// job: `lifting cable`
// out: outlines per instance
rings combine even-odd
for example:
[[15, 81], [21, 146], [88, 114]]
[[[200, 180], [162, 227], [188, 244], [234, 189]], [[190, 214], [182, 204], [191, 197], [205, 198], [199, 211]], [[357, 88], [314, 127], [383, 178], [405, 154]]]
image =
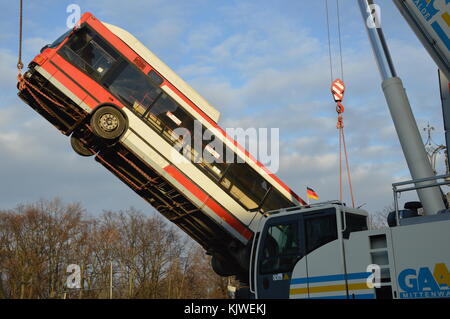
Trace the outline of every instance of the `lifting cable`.
[[337, 12], [338, 31], [339, 50], [340, 54], [340, 58], [341, 74], [341, 78], [343, 82], [344, 80], [344, 75], [343, 58], [342, 49], [341, 30], [340, 15], [339, 0], [336, 0]]
[[23, 16], [23, 2], [24, 1], [20, 0], [20, 6], [19, 25], [20, 25], [19, 32], [19, 53], [17, 67], [19, 71], [20, 75], [23, 68], [22, 55], [22, 34]]
[[328, 0], [325, 0], [328, 43], [331, 83], [332, 81], [331, 90], [334, 100], [337, 104], [336, 107], [336, 111], [338, 115], [336, 128], [338, 129], [339, 137], [339, 179], [340, 201], [342, 202], [343, 198], [342, 167], [342, 151], [344, 154], [349, 188], [353, 207], [355, 207], [355, 203], [352, 186], [350, 169], [348, 159], [348, 155], [345, 140], [343, 117], [344, 107], [341, 103], [343, 99], [345, 90], [345, 85], [343, 80], [344, 76], [344, 72], [342, 48], [341, 32], [340, 19], [339, 0], [336, 0], [337, 11], [338, 33], [340, 64], [340, 71], [341, 78], [334, 79], [333, 76], [332, 52], [331, 47], [330, 24], [329, 17]]
[[334, 78], [333, 72], [332, 61], [331, 45], [330, 26], [329, 21], [329, 17], [328, 0], [325, 0], [326, 12], [327, 31], [328, 41], [329, 60], [330, 74], [330, 82], [332, 82]]

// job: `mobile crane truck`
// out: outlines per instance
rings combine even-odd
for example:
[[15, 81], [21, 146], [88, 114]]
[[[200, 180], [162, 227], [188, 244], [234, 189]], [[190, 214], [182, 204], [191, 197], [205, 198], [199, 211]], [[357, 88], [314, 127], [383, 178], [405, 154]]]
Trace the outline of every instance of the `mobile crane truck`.
[[[401, 81], [397, 76], [380, 26], [367, 25], [367, 30], [383, 81], [382, 86], [407, 163], [413, 178], [411, 181], [393, 184], [395, 210], [388, 215], [389, 228], [378, 230], [367, 230], [367, 213], [359, 209], [352, 209], [339, 202], [322, 203], [306, 208], [300, 207], [272, 212], [261, 218], [253, 245], [250, 269], [250, 292], [258, 298], [365, 298], [450, 298], [450, 248], [450, 213], [438, 186], [448, 184], [448, 175], [434, 176], [423, 146], [418, 129]], [[437, 16], [438, 11], [433, 5], [433, 1], [399, 1], [395, 3], [421, 40], [435, 45], [425, 45], [443, 72], [448, 70], [449, 48], [441, 45], [448, 37], [440, 42], [426, 27], [425, 20], [435, 30], [440, 30], [438, 22], [430, 19], [429, 11]], [[365, 22], [377, 18], [373, 1], [359, 0], [359, 5]], [[401, 192], [417, 190], [420, 202], [405, 203], [405, 209], [399, 209], [397, 198]], [[448, 16], [448, 5], [439, 12], [442, 17]], [[418, 211], [423, 210], [422, 216]]]
[[[270, 212], [260, 218], [252, 249], [252, 256], [250, 264], [250, 295], [260, 298], [374, 299], [450, 298], [450, 248], [450, 211], [439, 186], [448, 184], [449, 175], [434, 176], [403, 86], [396, 73], [381, 27], [367, 22], [367, 30], [383, 81], [382, 86], [407, 163], [413, 179], [409, 181], [393, 184], [395, 210], [388, 215], [388, 228], [368, 231], [366, 211], [350, 208], [339, 202], [331, 202]], [[440, 12], [434, 6], [434, 1], [419, 1], [399, 0], [394, 2], [443, 72], [448, 76], [449, 64], [449, 28], [439, 28], [447, 23], [449, 1], [441, 5]], [[357, 0], [365, 22], [377, 18], [373, 1]], [[417, 191], [420, 202], [407, 202], [403, 210], [398, 207], [398, 194], [408, 191]]]

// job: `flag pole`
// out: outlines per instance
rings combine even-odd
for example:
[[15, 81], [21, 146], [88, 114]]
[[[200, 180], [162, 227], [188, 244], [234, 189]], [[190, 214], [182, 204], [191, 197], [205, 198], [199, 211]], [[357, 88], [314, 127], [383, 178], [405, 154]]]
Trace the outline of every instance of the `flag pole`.
[[310, 197], [308, 195], [308, 187], [306, 187], [306, 191], [307, 205], [310, 206]]

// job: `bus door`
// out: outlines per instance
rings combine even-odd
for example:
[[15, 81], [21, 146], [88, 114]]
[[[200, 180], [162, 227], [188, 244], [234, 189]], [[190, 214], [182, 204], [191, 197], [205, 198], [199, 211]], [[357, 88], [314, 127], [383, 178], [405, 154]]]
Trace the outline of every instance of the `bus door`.
[[257, 259], [255, 263], [256, 269], [256, 279], [257, 297], [265, 299], [285, 298], [289, 298], [290, 283], [293, 269], [299, 260], [304, 256], [303, 221], [300, 214], [282, 216], [273, 218], [267, 222], [261, 235], [261, 239], [257, 253]]

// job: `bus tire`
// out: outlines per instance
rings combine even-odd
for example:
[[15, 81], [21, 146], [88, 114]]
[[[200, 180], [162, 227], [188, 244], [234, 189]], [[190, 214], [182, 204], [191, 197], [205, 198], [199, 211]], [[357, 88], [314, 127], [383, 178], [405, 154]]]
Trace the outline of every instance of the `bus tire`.
[[124, 116], [120, 110], [112, 106], [102, 106], [95, 111], [91, 118], [90, 123], [94, 133], [96, 136], [106, 140], [114, 140], [120, 137], [125, 131], [127, 126], [127, 122]]
[[72, 134], [70, 138], [70, 142], [73, 149], [77, 154], [84, 157], [88, 157], [94, 155], [95, 153], [90, 149], [83, 143], [82, 144], [81, 140], [74, 136], [74, 134]]

